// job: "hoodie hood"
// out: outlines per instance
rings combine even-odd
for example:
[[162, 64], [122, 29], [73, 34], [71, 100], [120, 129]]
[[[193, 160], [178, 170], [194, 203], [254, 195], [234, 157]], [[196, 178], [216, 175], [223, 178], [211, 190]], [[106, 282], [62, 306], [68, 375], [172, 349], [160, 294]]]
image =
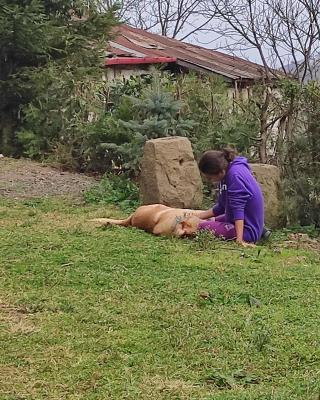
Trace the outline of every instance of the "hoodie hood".
[[235, 158], [230, 165], [230, 169], [231, 168], [234, 166], [244, 166], [249, 170], [251, 171], [251, 169], [248, 162], [247, 158], [246, 158], [242, 156], [239, 156]]

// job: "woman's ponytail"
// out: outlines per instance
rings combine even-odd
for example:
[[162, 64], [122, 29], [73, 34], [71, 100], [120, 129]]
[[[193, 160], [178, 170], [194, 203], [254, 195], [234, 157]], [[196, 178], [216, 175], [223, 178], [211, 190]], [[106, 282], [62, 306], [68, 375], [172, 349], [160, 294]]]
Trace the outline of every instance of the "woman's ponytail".
[[236, 157], [237, 156], [237, 152], [234, 148], [230, 147], [225, 147], [227, 148], [222, 149], [224, 156], [228, 163], [232, 162]]

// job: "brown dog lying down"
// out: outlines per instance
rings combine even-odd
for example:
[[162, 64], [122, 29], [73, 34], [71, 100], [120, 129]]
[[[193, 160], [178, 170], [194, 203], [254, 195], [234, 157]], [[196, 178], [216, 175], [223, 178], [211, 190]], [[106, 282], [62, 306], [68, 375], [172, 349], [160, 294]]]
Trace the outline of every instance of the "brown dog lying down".
[[196, 233], [201, 219], [196, 216], [204, 212], [200, 210], [195, 210], [172, 208], [159, 204], [140, 206], [135, 212], [126, 219], [120, 220], [101, 218], [89, 220], [102, 226], [113, 225], [118, 225], [126, 227], [135, 227], [156, 235], [173, 236], [181, 237], [186, 236], [190, 236]]

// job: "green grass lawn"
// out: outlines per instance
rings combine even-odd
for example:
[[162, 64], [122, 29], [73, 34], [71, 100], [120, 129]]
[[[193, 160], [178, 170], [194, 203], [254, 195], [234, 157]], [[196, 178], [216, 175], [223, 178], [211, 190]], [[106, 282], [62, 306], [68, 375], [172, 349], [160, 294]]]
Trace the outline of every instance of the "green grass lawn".
[[44, 200], [19, 202], [0, 200], [0, 399], [153, 399], [201, 399], [228, 400], [275, 399], [279, 400], [304, 399], [318, 400], [320, 391], [320, 255], [315, 253], [268, 246], [243, 251], [231, 244], [202, 241], [179, 240], [155, 237], [133, 229], [111, 228], [104, 230], [89, 226], [87, 218], [122, 214], [117, 210], [100, 206], [81, 206], [58, 200]]

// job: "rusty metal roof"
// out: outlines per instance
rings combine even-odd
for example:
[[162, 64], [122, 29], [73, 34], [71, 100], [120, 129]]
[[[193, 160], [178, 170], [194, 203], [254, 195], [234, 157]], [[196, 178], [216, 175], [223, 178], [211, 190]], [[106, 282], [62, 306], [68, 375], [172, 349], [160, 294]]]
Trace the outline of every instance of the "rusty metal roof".
[[240, 58], [217, 51], [208, 49], [195, 45], [183, 42], [123, 24], [115, 28], [113, 39], [110, 41], [107, 50], [108, 58], [105, 65], [108, 66], [108, 60], [116, 58], [121, 59], [117, 64], [121, 64], [122, 59], [124, 64], [131, 58], [148, 59], [152, 58], [157, 59], [174, 59], [177, 64], [192, 70], [215, 73], [224, 77], [229, 80], [257, 80], [263, 78], [263, 66]]

